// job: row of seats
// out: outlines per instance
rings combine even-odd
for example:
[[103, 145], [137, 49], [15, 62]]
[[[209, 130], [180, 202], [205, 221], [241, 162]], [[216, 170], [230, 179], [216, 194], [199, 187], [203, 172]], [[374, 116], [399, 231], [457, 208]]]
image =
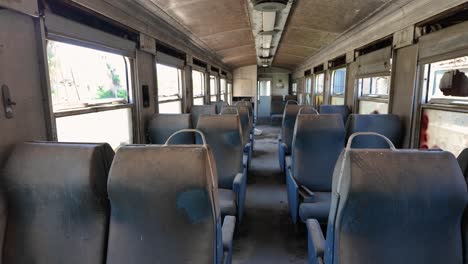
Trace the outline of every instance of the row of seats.
[[353, 148], [353, 141], [368, 136], [357, 133], [350, 137], [335, 166], [332, 179], [331, 206], [328, 218], [326, 240], [321, 229], [320, 220], [311, 218], [306, 220], [308, 236], [309, 263], [314, 264], [324, 263], [329, 264], [414, 263], [412, 264], [466, 263], [468, 256], [468, 222], [467, 211], [468, 197], [466, 181], [460, 168], [465, 169], [468, 149], [459, 156], [458, 161], [451, 153], [439, 150], [435, 151], [426, 150], [422, 151], [406, 149], [399, 151], [389, 139], [380, 136], [390, 147], [386, 149], [363, 149]]
[[[192, 114], [155, 114], [151, 120], [149, 126], [149, 130], [150, 142], [154, 144], [164, 144], [172, 134], [180, 130], [185, 130], [193, 128], [192, 123], [196, 122], [196, 128], [204, 134], [207, 142], [213, 152], [217, 167], [219, 200], [222, 216], [231, 215], [236, 215], [239, 222], [243, 219], [247, 178], [247, 169], [251, 153], [250, 148], [251, 120], [247, 107], [243, 105], [239, 105], [235, 107], [224, 106], [219, 115], [214, 114], [208, 110], [214, 110], [213, 106], [194, 106], [192, 109]], [[171, 138], [172, 144], [200, 144], [201, 137], [194, 136], [191, 129], [185, 133], [178, 133]]]
[[[330, 205], [333, 170], [338, 157], [345, 146], [345, 141], [353, 134], [359, 132], [374, 132], [382, 134], [390, 138], [393, 143], [398, 145], [401, 141], [401, 130], [400, 119], [394, 115], [350, 115], [345, 129], [342, 114], [331, 114], [305, 113], [306, 107], [295, 105], [288, 105], [285, 114], [282, 133], [284, 138], [279, 142], [280, 148], [280, 163], [284, 162], [288, 195], [288, 203], [292, 219], [295, 224], [299, 217], [304, 222], [310, 218], [315, 218], [323, 223], [327, 221]], [[353, 141], [353, 148], [388, 148], [387, 142], [378, 136], [370, 135], [366, 137], [360, 137]], [[287, 143], [291, 144], [289, 148]]]
[[270, 99], [270, 120], [272, 124], [277, 124], [275, 123], [281, 124], [284, 110], [286, 105], [290, 102], [296, 102], [297, 105], [297, 96], [295, 95], [288, 95], [284, 96], [280, 95], [272, 95]]
[[3, 246], [2, 257], [3, 263], [176, 263], [230, 263], [236, 218], [228, 215], [222, 220], [218, 203], [218, 180], [213, 155], [202, 136], [202, 145], [132, 145], [120, 147], [115, 156], [110, 146], [106, 144], [57, 143], [26, 143], [16, 146], [3, 170], [1, 204], [7, 210], [0, 215]]
[[[282, 126], [279, 139], [279, 158], [280, 168], [285, 171], [285, 163], [286, 157], [291, 155], [292, 146], [296, 120], [300, 109], [303, 109], [302, 114], [314, 113], [327, 114], [337, 114], [342, 118], [346, 131], [346, 138], [349, 138], [351, 134], [358, 132], [374, 132], [382, 134], [391, 139], [397, 147], [401, 147], [402, 137], [401, 119], [396, 115], [368, 115], [350, 114], [349, 108], [344, 105], [320, 105], [319, 112], [312, 110], [310, 106], [299, 105], [295, 104], [288, 104], [284, 110]], [[379, 137], [368, 137], [364, 139], [359, 137], [354, 143], [353, 147], [366, 148], [378, 148], [387, 146]]]

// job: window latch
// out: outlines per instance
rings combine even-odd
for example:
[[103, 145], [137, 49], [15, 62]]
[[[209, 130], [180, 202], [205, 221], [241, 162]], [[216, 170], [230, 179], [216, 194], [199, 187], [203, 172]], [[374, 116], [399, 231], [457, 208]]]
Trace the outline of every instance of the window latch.
[[7, 85], [2, 85], [2, 93], [4, 109], [6, 118], [9, 119], [13, 118], [13, 106], [16, 105], [16, 101], [15, 103], [11, 98], [9, 88]]

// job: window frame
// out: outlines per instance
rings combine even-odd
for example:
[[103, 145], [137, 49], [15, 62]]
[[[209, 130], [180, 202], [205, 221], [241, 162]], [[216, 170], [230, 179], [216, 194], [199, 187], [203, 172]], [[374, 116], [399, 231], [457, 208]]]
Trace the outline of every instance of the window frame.
[[[326, 70], [315, 73], [314, 72], [313, 79], [313, 87], [312, 91], [313, 97], [313, 104], [315, 107], [319, 107], [319, 105], [316, 105], [316, 100], [317, 96], [322, 96], [322, 103], [321, 105], [325, 103], [325, 99], [326, 79]], [[322, 84], [323, 88], [321, 93], [319, 93], [317, 92], [318, 84], [318, 80], [320, 76], [323, 76], [323, 80]]]
[[[183, 103], [184, 97], [183, 93], [184, 87], [183, 88], [184, 82], [184, 69], [180, 67], [174, 66], [176, 65], [171, 65], [163, 63], [159, 63], [156, 59], [156, 73], [155, 71], [156, 76], [158, 76], [158, 71], [157, 72], [158, 65], [160, 65], [177, 69], [178, 77], [178, 87], [179, 91], [178, 98], [176, 99], [160, 100], [159, 91], [159, 83], [157, 81], [157, 90], [158, 94], [157, 98], [158, 108], [158, 114], [159, 112], [159, 106], [162, 104], [177, 102], [180, 102], [181, 108], [179, 113], [183, 113], [184, 105], [184, 101]], [[157, 78], [157, 80], [159, 80], [158, 77]]]
[[[219, 101], [219, 91], [220, 87], [219, 82], [219, 76], [217, 73], [213, 72], [209, 72], [209, 76], [210, 86], [210, 92], [208, 98], [209, 96], [209, 102], [212, 103]], [[211, 85], [211, 80], [213, 76], [215, 88], [214, 90], [212, 86]], [[215, 101], [212, 100], [212, 97], [216, 97]], [[213, 91], [215, 91], [215, 94], [213, 94]]]
[[[219, 80], [220, 87], [219, 90], [220, 94], [219, 96], [221, 101], [227, 102], [227, 80], [226, 76], [221, 76]], [[222, 89], [223, 85], [223, 81], [224, 83], [224, 94]]]
[[[207, 78], [207, 74], [206, 69], [196, 67], [195, 65], [192, 69], [192, 105], [194, 105], [196, 99], [202, 99], [204, 105], [205, 101], [205, 99], [207, 92], [207, 82], [206, 84]], [[193, 80], [193, 76], [194, 72], [196, 72], [201, 73], [202, 77], [201, 79], [202, 85], [202, 94], [201, 96], [197, 95], [197, 97], [194, 93], [193, 85], [194, 81]]]
[[[44, 44], [42, 48], [44, 55], [44, 66], [45, 70], [46, 86], [50, 116], [49, 136], [51, 141], [58, 141], [57, 120], [59, 118], [68, 117], [101, 112], [124, 109], [130, 109], [131, 113], [131, 120], [130, 127], [132, 134], [130, 139], [130, 144], [139, 142], [139, 127], [137, 124], [137, 111], [135, 87], [136, 87], [136, 48], [131, 54], [126, 51], [81, 40], [46, 32], [45, 28], [42, 28], [45, 34], [43, 36]], [[111, 53], [122, 56], [126, 61], [126, 66], [127, 88], [128, 98], [124, 104], [122, 99], [104, 103], [88, 104], [84, 107], [66, 108], [54, 111], [53, 106], [51, 81], [50, 81], [49, 66], [47, 62], [47, 41], [53, 41], [104, 52]], [[104, 39], [108, 33], [102, 32]], [[76, 23], [77, 27], [82, 26]], [[67, 22], [71, 20], [63, 19]], [[71, 25], [76, 25], [73, 21]], [[43, 23], [40, 27], [44, 27]]]

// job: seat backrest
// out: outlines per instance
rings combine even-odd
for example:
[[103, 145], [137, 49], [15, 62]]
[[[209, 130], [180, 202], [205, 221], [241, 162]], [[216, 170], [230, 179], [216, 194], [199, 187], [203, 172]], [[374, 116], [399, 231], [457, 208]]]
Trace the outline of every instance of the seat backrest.
[[283, 99], [283, 96], [271, 96], [270, 115], [283, 114], [285, 103]]
[[229, 105], [227, 104], [229, 103], [222, 101], [218, 101], [211, 104], [216, 106], [216, 114], [220, 114], [223, 108]]
[[242, 132], [243, 140], [243, 145], [247, 144], [249, 142], [250, 138], [250, 131], [252, 127], [252, 120], [250, 115], [249, 114], [249, 108], [244, 105], [238, 105], [237, 107], [238, 109]]
[[17, 145], [9, 158], [4, 171], [1, 185], [5, 195], [8, 210], [7, 219], [7, 228], [5, 234], [3, 252], [3, 263], [104, 263], [107, 241], [109, 206], [106, 189], [107, 177], [114, 153], [109, 144], [61, 143], [52, 143], [38, 142], [36, 143], [25, 143]]
[[451, 153], [440, 151], [431, 151], [376, 149], [352, 149], [341, 155], [335, 170], [334, 183], [327, 237], [326, 263], [366, 264], [377, 263], [385, 264], [404, 263], [425, 264], [448, 263], [463, 263], [461, 218], [468, 201], [466, 184], [455, 158]]
[[312, 110], [312, 108], [303, 105], [287, 104], [285, 108], [282, 121], [282, 125], [281, 132], [282, 142], [286, 144], [290, 151], [291, 150], [294, 131], [297, 116], [300, 109], [303, 108], [302, 113], [303, 114], [315, 114]]
[[205, 115], [215, 115], [216, 113], [216, 105], [194, 105], [191, 107], [192, 123], [193, 127], [197, 128], [198, 119], [199, 121], [200, 116]]
[[164, 146], [149, 145], [145, 146], [127, 146], [120, 148], [117, 152], [110, 172], [108, 186], [111, 209], [107, 263], [215, 263], [219, 256], [218, 240], [220, 215], [217, 203], [218, 198], [217, 194], [215, 165], [209, 152], [208, 148], [198, 145], [184, 146], [178, 145]]
[[[150, 142], [153, 144], [164, 144], [169, 137], [173, 133], [182, 129], [189, 129], [193, 128], [192, 123], [192, 118], [190, 114], [155, 114], [152, 118], [149, 123], [149, 132]], [[190, 133], [184, 133], [179, 135], [173, 140], [174, 144], [195, 144], [195, 137]]]
[[468, 180], [468, 148], [465, 148], [459, 155], [457, 159], [463, 174], [466, 180], [467, 178]]
[[297, 95], [286, 95], [285, 98], [286, 103], [288, 101], [297, 101], [298, 99]]
[[301, 115], [297, 116], [292, 146], [292, 168], [293, 174], [299, 185], [303, 185], [314, 191], [320, 191], [327, 192], [331, 191], [333, 170], [337, 159], [344, 146], [345, 138], [345, 131], [341, 116], [337, 115]]
[[244, 105], [245, 106], [248, 108], [250, 117], [253, 117], [253, 106], [252, 102], [248, 101], [240, 101], [236, 103], [236, 106]]
[[[401, 120], [397, 115], [389, 114], [351, 114], [346, 125], [347, 131], [347, 138], [354, 133], [359, 132], [374, 132], [385, 136], [392, 141], [397, 148], [401, 148], [402, 132]], [[353, 142], [353, 148], [388, 148], [388, 144], [382, 138], [375, 136], [369, 136], [365, 137], [357, 137]]]
[[[219, 187], [228, 189], [232, 189], [233, 181], [237, 173], [241, 173], [243, 149], [242, 140], [242, 133], [240, 125], [239, 116], [235, 115], [213, 115], [209, 116], [201, 116], [197, 128], [197, 129], [203, 132], [207, 142], [211, 149], [215, 159], [216, 163]], [[200, 143], [200, 137], [197, 137], [197, 143]]]
[[337, 114], [341, 115], [343, 119], [343, 123], [346, 124], [346, 122], [350, 113], [350, 110], [348, 106], [346, 105], [321, 105], [319, 109], [319, 112], [322, 114]]

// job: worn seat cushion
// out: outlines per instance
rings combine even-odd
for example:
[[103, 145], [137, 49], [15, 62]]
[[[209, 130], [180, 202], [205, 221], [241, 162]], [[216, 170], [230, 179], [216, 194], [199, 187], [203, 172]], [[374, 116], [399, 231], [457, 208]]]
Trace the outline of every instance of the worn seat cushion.
[[331, 192], [314, 192], [314, 202], [306, 203], [301, 203], [299, 210], [299, 215], [302, 221], [306, 223], [307, 219], [314, 218], [318, 220], [319, 222], [324, 223], [327, 221], [330, 209], [331, 197]]
[[236, 195], [233, 190], [220, 188], [218, 190], [219, 203], [222, 216], [229, 215], [234, 216], [237, 214]]

